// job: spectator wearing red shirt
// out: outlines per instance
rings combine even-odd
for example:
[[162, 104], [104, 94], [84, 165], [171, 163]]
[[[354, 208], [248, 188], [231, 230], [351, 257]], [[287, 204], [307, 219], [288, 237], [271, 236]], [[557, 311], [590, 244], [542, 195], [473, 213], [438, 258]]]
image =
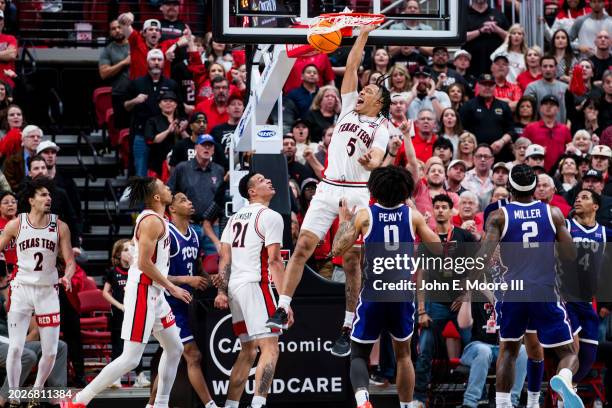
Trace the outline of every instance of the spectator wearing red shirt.
[[13, 89], [15, 85], [13, 79], [16, 75], [15, 61], [17, 57], [17, 52], [18, 44], [17, 40], [14, 36], [2, 33], [4, 26], [4, 14], [2, 10], [0, 10], [0, 80], [8, 83]]
[[[506, 80], [509, 70], [509, 60], [506, 54], [502, 53], [496, 56], [491, 66], [491, 71], [495, 81], [494, 97], [508, 104], [513, 112], [516, 109], [517, 103], [522, 96], [523, 92], [519, 86]], [[476, 95], [479, 95], [480, 91], [480, 87], [478, 83], [476, 86]]]
[[479, 201], [477, 195], [470, 191], [465, 191], [460, 196], [458, 209], [459, 213], [452, 218], [453, 225], [466, 230], [473, 234], [477, 240], [480, 240], [483, 230], [484, 222], [483, 217], [483, 213], [479, 211]]
[[6, 124], [2, 123], [4, 129], [8, 128], [7, 133], [0, 140], [0, 157], [6, 158], [14, 154], [20, 149], [22, 136], [21, 131], [24, 124], [22, 109], [16, 105], [10, 105], [7, 110]]
[[572, 142], [572, 137], [569, 128], [565, 125], [558, 122], [556, 118], [559, 111], [559, 101], [555, 95], [546, 95], [540, 103], [540, 115], [542, 120], [527, 125], [524, 130], [523, 135], [533, 143], [543, 146], [546, 150], [546, 154], [544, 162], [544, 169], [548, 172], [564, 152], [566, 144]]
[[[0, 234], [3, 230], [8, 222], [16, 217], [17, 207], [17, 203], [15, 195], [9, 191], [0, 192]], [[16, 264], [16, 251], [15, 240], [11, 240], [7, 247], [0, 253], [0, 272], [2, 272], [2, 263], [4, 263], [6, 267], [6, 275], [10, 277]]]
[[300, 87], [302, 80], [302, 72], [307, 65], [313, 65], [317, 68], [319, 75], [318, 87], [321, 87], [325, 85], [334, 85], [335, 75], [332, 69], [331, 63], [327, 54], [316, 54], [318, 55], [307, 57], [298, 57], [287, 79], [283, 90], [285, 94], [296, 88]]
[[559, 208], [565, 217], [567, 218], [572, 208], [562, 196], [556, 193], [556, 188], [553, 179], [547, 174], [539, 174], [536, 189], [534, 195], [536, 199], [555, 207]]
[[[117, 19], [129, 44], [130, 48], [130, 74], [129, 78], [132, 80], [147, 75], [148, 73], [147, 55], [149, 50], [156, 48], [160, 48], [165, 55], [170, 47], [176, 43], [180, 46], [185, 46], [188, 40], [182, 36], [179, 40], [175, 39], [160, 42], [161, 34], [161, 23], [155, 19], [149, 19], [144, 22], [142, 32], [139, 32], [131, 28], [135, 18], [131, 12], [121, 14]], [[169, 79], [171, 65], [170, 61], [165, 61], [163, 75]]]
[[418, 114], [416, 124], [418, 131], [412, 141], [417, 158], [425, 163], [433, 154], [433, 146], [438, 137], [433, 133], [436, 119], [435, 113], [429, 109], [421, 109]]
[[521, 89], [523, 93], [529, 84], [543, 78], [540, 65], [540, 60], [542, 55], [541, 50], [538, 46], [528, 48], [526, 56], [525, 55], [526, 70], [520, 74], [517, 78], [517, 84]]
[[204, 112], [208, 120], [208, 127], [211, 129], [220, 124], [226, 123], [229, 118], [227, 109], [229, 101], [229, 81], [224, 77], [215, 77], [210, 81], [213, 89], [213, 97], [196, 105], [195, 111]]

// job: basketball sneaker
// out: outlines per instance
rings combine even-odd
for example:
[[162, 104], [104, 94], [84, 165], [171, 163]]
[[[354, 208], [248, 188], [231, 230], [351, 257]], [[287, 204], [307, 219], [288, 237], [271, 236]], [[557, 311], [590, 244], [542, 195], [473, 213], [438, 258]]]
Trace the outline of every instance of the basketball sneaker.
[[60, 404], [60, 408], [86, 408], [86, 405], [84, 404], [71, 401], [61, 401]]
[[365, 403], [357, 407], [358, 408], [373, 408], [373, 406], [370, 401], [366, 401]]
[[285, 309], [281, 307], [278, 307], [272, 316], [268, 319], [266, 323], [266, 327], [269, 328], [284, 329], [284, 330], [288, 329], [288, 317], [287, 313]]
[[331, 350], [331, 354], [338, 357], [345, 357], [350, 355], [351, 349], [351, 340], [350, 338], [351, 328], [347, 327], [342, 327], [341, 333], [339, 337], [335, 342]]
[[560, 395], [562, 396], [564, 408], [584, 408], [584, 405], [581, 399], [577, 394], [571, 382], [572, 374], [569, 369], [562, 369], [558, 374], [551, 378], [550, 383], [551, 388]]

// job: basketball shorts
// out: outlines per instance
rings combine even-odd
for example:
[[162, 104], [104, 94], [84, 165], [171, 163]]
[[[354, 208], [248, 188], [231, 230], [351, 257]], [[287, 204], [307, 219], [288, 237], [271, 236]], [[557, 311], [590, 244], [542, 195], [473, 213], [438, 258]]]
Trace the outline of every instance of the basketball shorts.
[[260, 338], [279, 335], [281, 331], [277, 329], [271, 329], [266, 327], [266, 323], [269, 317], [273, 315], [277, 307], [270, 284], [258, 282], [250, 282], [239, 284], [234, 286], [230, 285], [228, 290], [229, 306], [232, 317], [232, 322], [234, 334], [243, 342], [251, 341]]
[[58, 285], [33, 285], [21, 283], [14, 280], [10, 283], [8, 307], [9, 312], [21, 313], [29, 316], [34, 314], [39, 327], [55, 327], [60, 325], [60, 308], [58, 290]]
[[309, 231], [315, 234], [319, 239], [323, 239], [339, 212], [339, 203], [342, 198], [346, 199], [351, 210], [354, 206], [356, 211], [368, 207], [370, 200], [370, 194], [366, 186], [353, 187], [341, 186], [329, 184], [323, 179], [318, 185], [314, 196], [310, 204], [302, 224], [301, 228]]
[[176, 324], [179, 330], [179, 335], [182, 343], [186, 344], [195, 340], [190, 326], [190, 314], [189, 305], [169, 295], [166, 295], [166, 300], [170, 306], [175, 319]]
[[599, 319], [590, 302], [568, 302], [565, 305], [572, 329], [574, 335], [579, 334], [580, 341], [593, 344], [598, 344], [598, 335]]
[[372, 302], [364, 300], [360, 298], [356, 310], [351, 336], [352, 340], [359, 343], [375, 343], [383, 330], [387, 330], [392, 338], [397, 341], [406, 341], [410, 339], [414, 330], [414, 319], [415, 307], [413, 302]]
[[162, 290], [152, 285], [142, 284], [134, 282], [128, 281], [125, 287], [124, 300], [124, 305], [125, 309], [121, 335], [121, 339], [147, 344], [151, 333], [160, 331], [171, 326], [175, 323], [175, 318]]
[[500, 341], [520, 341], [526, 332], [537, 333], [539, 341], [543, 347], [549, 348], [571, 343], [573, 342], [573, 337], [570, 322], [565, 308], [561, 302], [506, 302], [498, 301], [495, 305], [496, 316], [500, 331]]

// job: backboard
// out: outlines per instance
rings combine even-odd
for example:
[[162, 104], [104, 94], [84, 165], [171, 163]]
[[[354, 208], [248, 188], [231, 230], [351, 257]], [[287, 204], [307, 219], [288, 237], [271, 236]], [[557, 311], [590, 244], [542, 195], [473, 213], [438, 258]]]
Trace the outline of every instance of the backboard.
[[[376, 45], [459, 45], [465, 41], [465, 33], [462, 29], [465, 8], [463, 1], [455, 0], [214, 0], [213, 5], [213, 35], [216, 41], [227, 43], [271, 44], [295, 44], [306, 43], [308, 21], [312, 18], [324, 13], [341, 12], [347, 7], [353, 12], [385, 14], [387, 20], [381, 27], [370, 34], [368, 43]], [[343, 38], [343, 44], [350, 44], [354, 38]]]

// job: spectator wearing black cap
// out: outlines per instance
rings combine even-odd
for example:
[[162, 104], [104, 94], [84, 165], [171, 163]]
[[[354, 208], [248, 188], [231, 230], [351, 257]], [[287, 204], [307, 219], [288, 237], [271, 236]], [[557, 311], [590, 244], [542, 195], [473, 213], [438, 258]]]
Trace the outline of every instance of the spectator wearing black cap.
[[490, 56], [502, 43], [508, 34], [509, 23], [505, 16], [496, 9], [489, 6], [489, 1], [485, 0], [473, 0], [469, 6], [463, 29], [467, 37], [463, 48], [473, 56], [470, 71], [473, 75], [478, 76], [489, 71], [489, 67]]
[[449, 67], [449, 54], [448, 49], [444, 46], [438, 46], [433, 48], [432, 64], [431, 69], [432, 76], [437, 85], [437, 89], [446, 91], [449, 86], [455, 83], [460, 83], [465, 89], [469, 89], [469, 85], [463, 77], [463, 76], [453, 69]]
[[288, 93], [287, 97], [293, 101], [298, 110], [300, 117], [305, 117], [309, 110], [315, 95], [318, 91], [319, 74], [317, 68], [314, 64], [309, 64], [304, 67], [302, 71], [302, 82], [300, 87], [293, 89]]
[[546, 151], [544, 166], [547, 172], [551, 170], [553, 166], [564, 153], [567, 144], [573, 140], [569, 129], [565, 124], [557, 122], [557, 118], [559, 107], [559, 101], [555, 95], [547, 95], [540, 101], [540, 114], [541, 120], [536, 122], [531, 123], [524, 128], [523, 135], [533, 143], [538, 144], [544, 147]]
[[[521, 89], [518, 85], [507, 80], [507, 78], [509, 71], [509, 59], [506, 53], [500, 53], [494, 57], [491, 67], [492, 75], [495, 81], [495, 87], [494, 94], [495, 98], [508, 104], [512, 111], [515, 111], [517, 105], [523, 93]], [[476, 88], [476, 95], [480, 94], [478, 85]]]
[[[227, 111], [228, 117], [227, 121], [214, 127], [209, 133], [214, 137], [217, 144], [221, 149], [225, 159], [224, 166], [227, 169], [229, 165], [229, 152], [230, 144], [232, 140], [232, 136], [243, 114], [245, 106], [242, 97], [236, 94], [229, 95]], [[217, 160], [217, 153], [216, 151], [214, 161], [220, 164], [223, 163]]]
[[184, 31], [187, 27], [185, 23], [179, 18], [180, 10], [180, 0], [163, 0], [161, 3], [160, 10], [163, 16], [164, 17], [160, 20], [161, 26], [161, 40], [177, 39], [183, 35]]
[[499, 161], [511, 161], [513, 157], [510, 146], [514, 136], [512, 133], [513, 123], [512, 111], [507, 103], [494, 98], [495, 80], [490, 74], [482, 74], [479, 78], [479, 95], [464, 104], [459, 111], [461, 122], [466, 130], [472, 133], [476, 136], [478, 143], [486, 143], [490, 145], [494, 153]]
[[294, 179], [300, 185], [306, 178], [315, 178], [314, 172], [308, 167], [300, 163], [296, 159], [296, 154], [297, 150], [296, 141], [293, 135], [285, 135], [283, 138], [283, 149], [282, 151], [287, 160], [288, 174], [290, 179]]
[[[190, 137], [179, 139], [174, 146], [169, 160], [169, 164], [171, 171], [182, 162], [192, 160], [196, 154], [195, 146], [199, 137], [206, 134], [208, 129], [206, 115], [202, 112], [195, 111], [191, 114], [188, 123]], [[221, 146], [216, 143], [215, 150], [213, 157], [213, 162], [223, 166], [228, 167]]]
[[[130, 130], [130, 136], [133, 141], [133, 150], [132, 150], [136, 175], [141, 176], [146, 176], [148, 167], [148, 147], [146, 143], [144, 134], [145, 130], [145, 126], [148, 119], [160, 114], [159, 98], [162, 93], [171, 92], [178, 96], [178, 86], [175, 81], [162, 75], [163, 62], [164, 60], [163, 54], [160, 50], [154, 49], [148, 52], [147, 58], [148, 70], [148, 74], [129, 82], [127, 93], [127, 99], [124, 103], [125, 109], [132, 114]], [[178, 106], [180, 106], [180, 98], [177, 97], [178, 101]]]
[[184, 138], [188, 138], [189, 134], [187, 130], [188, 124], [187, 120], [178, 116], [177, 107], [178, 97], [173, 91], [169, 91], [159, 95], [159, 106], [161, 113], [147, 120], [144, 135], [146, 143], [149, 145], [150, 149], [148, 160], [148, 170], [154, 172], [156, 176], [164, 181], [167, 179], [161, 175], [168, 173], [162, 170], [168, 154], [171, 151], [177, 140]]
[[213, 136], [206, 134], [202, 134], [197, 137], [195, 148], [195, 157], [188, 161], [184, 161], [178, 164], [174, 170], [168, 182], [169, 187], [173, 193], [181, 192], [185, 194], [193, 204], [195, 211], [192, 218], [194, 228], [200, 237], [200, 248], [204, 249], [208, 246], [214, 248], [208, 239], [203, 239], [202, 223], [204, 218], [205, 211], [210, 207], [214, 200], [216, 193], [223, 183], [225, 171], [223, 167], [216, 163], [212, 162], [213, 155], [215, 150], [215, 142]]
[[429, 69], [425, 67], [419, 67], [413, 74], [414, 83], [407, 101], [408, 109], [408, 118], [412, 120], [416, 119], [420, 111], [424, 109], [428, 109], [433, 111], [438, 119], [441, 115], [443, 110], [451, 106], [450, 99], [446, 93], [436, 89], [436, 83], [431, 77], [431, 73]]

